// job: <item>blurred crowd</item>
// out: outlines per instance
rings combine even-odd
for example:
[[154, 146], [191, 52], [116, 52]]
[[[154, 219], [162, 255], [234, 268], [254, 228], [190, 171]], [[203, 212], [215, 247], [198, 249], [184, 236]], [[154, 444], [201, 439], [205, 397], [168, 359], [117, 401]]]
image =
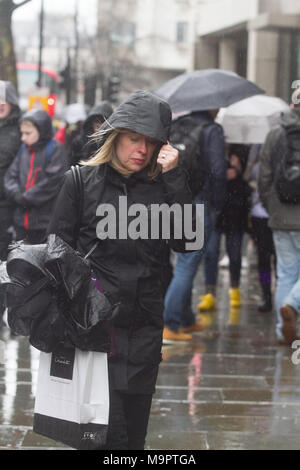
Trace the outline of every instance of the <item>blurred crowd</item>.
[[[230, 275], [228, 298], [232, 309], [239, 309], [243, 302], [243, 293], [240, 289], [242, 263], [245, 258], [245, 244], [254, 244], [257, 255], [257, 275], [261, 290], [261, 301], [257, 306], [257, 314], [270, 314], [274, 307], [277, 317], [276, 333], [279, 343], [290, 344], [297, 338], [296, 323], [300, 305], [300, 193], [298, 189], [300, 165], [300, 111], [295, 107], [282, 114], [277, 124], [270, 130], [264, 143], [243, 144], [226, 141], [224, 130], [216, 119], [218, 109], [190, 113], [188, 137], [197, 127], [201, 144], [202, 160], [205, 177], [201, 189], [194, 196], [195, 202], [204, 204], [205, 243], [203, 249], [194, 252], [177, 254], [175, 262], [171, 252], [166, 260], [162, 283], [165, 299], [163, 340], [165, 344], [191, 341], [193, 332], [201, 331], [207, 326], [202, 313], [217, 309], [217, 298], [218, 272], [226, 257]], [[36, 109], [21, 114], [15, 89], [10, 82], [5, 82], [6, 99], [0, 106], [0, 259], [5, 262], [11, 241], [25, 240], [32, 244], [44, 243], [53, 206], [65, 172], [72, 166], [92, 157], [98, 149], [98, 131], [114, 110], [109, 102], [103, 101], [89, 111], [82, 105], [77, 103], [69, 106], [60, 120], [52, 121], [45, 111]], [[192, 287], [201, 262], [203, 264], [205, 288], [199, 301], [197, 313], [192, 310]], [[0, 299], [1, 327], [5, 326], [3, 299]], [[186, 115], [175, 119], [177, 126], [186, 126]], [[221, 261], [219, 255], [226, 255]]]

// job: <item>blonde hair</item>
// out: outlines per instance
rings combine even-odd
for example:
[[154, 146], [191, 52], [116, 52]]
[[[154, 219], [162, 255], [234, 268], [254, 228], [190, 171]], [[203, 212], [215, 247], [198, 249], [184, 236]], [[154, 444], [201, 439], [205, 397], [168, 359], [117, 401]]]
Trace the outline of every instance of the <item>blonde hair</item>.
[[[130, 132], [130, 130], [117, 128], [109, 128], [111, 129], [101, 130], [91, 136], [90, 137], [92, 142], [98, 142], [100, 135], [100, 139], [105, 138], [104, 142], [100, 149], [88, 160], [78, 162], [82, 165], [87, 166], [98, 166], [106, 163], [110, 164], [113, 168], [125, 177], [129, 177], [133, 172], [123, 167], [120, 163], [116, 153], [116, 142], [119, 135], [125, 133]], [[148, 167], [148, 175], [150, 179], [156, 179], [162, 170], [156, 162], [159, 150], [158, 147], [154, 152]]]

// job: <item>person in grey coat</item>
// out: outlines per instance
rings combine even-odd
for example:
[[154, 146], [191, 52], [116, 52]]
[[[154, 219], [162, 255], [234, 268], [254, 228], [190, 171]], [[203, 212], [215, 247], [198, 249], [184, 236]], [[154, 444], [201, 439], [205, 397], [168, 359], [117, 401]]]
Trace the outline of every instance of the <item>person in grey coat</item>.
[[[0, 89], [3, 92], [0, 96], [0, 218], [1, 222], [0, 227], [0, 260], [5, 261], [7, 257], [7, 252], [8, 246], [11, 241], [11, 234], [9, 230], [12, 224], [12, 216], [14, 207], [11, 202], [6, 197], [4, 191], [4, 177], [5, 173], [15, 157], [21, 144], [19, 127], [20, 109], [18, 103], [18, 99], [16, 91], [12, 83], [8, 81], [0, 81]], [[0, 298], [0, 327], [5, 326], [3, 319], [4, 307], [1, 296]]]
[[67, 168], [67, 158], [63, 146], [53, 138], [52, 122], [48, 114], [42, 110], [31, 110], [23, 115], [20, 123], [23, 144], [6, 173], [4, 180], [4, 187], [7, 199], [16, 204], [14, 215], [14, 225], [17, 240], [24, 239], [30, 244], [41, 243], [45, 240], [47, 228], [55, 200], [59, 190], [62, 178]]
[[300, 136], [300, 109], [294, 109], [293, 111], [283, 114], [281, 118], [281, 124], [270, 131], [261, 152], [261, 160], [258, 178], [258, 188], [261, 200], [269, 215], [269, 225], [273, 232], [277, 263], [277, 282], [275, 300], [276, 305], [277, 321], [276, 331], [277, 337], [280, 342], [291, 343], [296, 337], [296, 312], [292, 309], [282, 309], [286, 301], [286, 298], [298, 280], [300, 269], [300, 204], [289, 204], [281, 202], [278, 195], [275, 183], [275, 176], [283, 156], [281, 144], [286, 140], [286, 130], [292, 127], [299, 127], [299, 138]]

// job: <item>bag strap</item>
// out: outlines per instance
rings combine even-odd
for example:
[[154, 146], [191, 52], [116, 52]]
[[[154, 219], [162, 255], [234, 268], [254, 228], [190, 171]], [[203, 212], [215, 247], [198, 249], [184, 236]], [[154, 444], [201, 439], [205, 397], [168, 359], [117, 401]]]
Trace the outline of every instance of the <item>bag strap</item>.
[[[78, 212], [77, 223], [75, 233], [75, 237], [76, 241], [78, 240], [83, 211], [84, 193], [84, 189], [82, 177], [80, 170], [80, 166], [78, 165], [74, 165], [76, 166], [71, 166], [71, 171], [73, 176], [73, 180], [77, 196], [78, 202]], [[94, 251], [98, 245], [99, 244], [99, 240], [96, 241], [96, 242], [90, 250], [84, 257], [84, 259], [87, 259]]]
[[73, 178], [74, 185], [78, 203], [78, 212], [77, 223], [75, 232], [75, 236], [76, 240], [78, 239], [82, 217], [83, 209], [83, 183], [79, 165], [74, 165], [76, 166], [71, 166], [71, 170]]

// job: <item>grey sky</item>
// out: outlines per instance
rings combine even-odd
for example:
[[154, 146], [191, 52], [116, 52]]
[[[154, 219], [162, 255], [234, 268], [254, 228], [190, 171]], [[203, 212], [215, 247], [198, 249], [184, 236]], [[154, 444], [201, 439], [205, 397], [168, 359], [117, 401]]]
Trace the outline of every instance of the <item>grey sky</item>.
[[[97, 0], [78, 0], [79, 10], [79, 21], [81, 27], [85, 26], [86, 29], [92, 29], [94, 32], [96, 25], [96, 14]], [[45, 13], [47, 16], [47, 12], [59, 14], [74, 14], [75, 8], [76, 0], [44, 0], [45, 9]], [[30, 2], [19, 9], [14, 14], [13, 21], [29, 20], [37, 16], [40, 10], [41, 4], [41, 0], [32, 0]]]

